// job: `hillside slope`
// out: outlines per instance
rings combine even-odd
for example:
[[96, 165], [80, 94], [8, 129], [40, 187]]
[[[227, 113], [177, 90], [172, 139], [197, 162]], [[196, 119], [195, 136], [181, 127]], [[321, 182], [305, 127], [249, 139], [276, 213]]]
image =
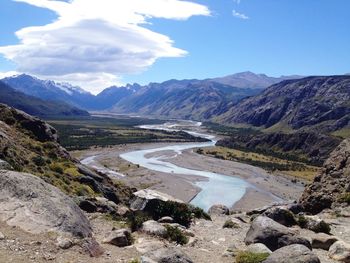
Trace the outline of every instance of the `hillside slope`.
[[226, 111], [229, 106], [245, 97], [257, 94], [261, 90], [255, 89], [242, 89], [210, 81], [188, 80], [172, 80], [162, 83], [152, 83], [142, 88], [129, 97], [123, 99], [113, 107], [112, 111], [119, 113], [132, 113], [142, 115], [147, 115], [160, 117], [164, 117], [201, 120], [210, 118]]
[[315, 178], [313, 183], [306, 188], [300, 200], [301, 203], [307, 212], [318, 213], [327, 208], [341, 207], [341, 203], [350, 205], [350, 140], [346, 139], [334, 150], [325, 164], [322, 173]]
[[45, 101], [35, 97], [27, 95], [21, 92], [15, 90], [1, 81], [0, 82], [0, 102], [24, 111], [29, 114], [40, 117], [45, 117], [68, 116], [89, 116], [89, 113], [83, 110], [79, 109], [75, 107], [62, 102], [50, 101]]
[[350, 120], [350, 76], [327, 76], [325, 77], [310, 77], [298, 80], [287, 80], [272, 86], [257, 96], [245, 99], [218, 118], [220, 122], [228, 124], [243, 124], [265, 128], [275, 127], [279, 130], [311, 130], [316, 129], [320, 132], [325, 132], [327, 133], [350, 128], [349, 122]]

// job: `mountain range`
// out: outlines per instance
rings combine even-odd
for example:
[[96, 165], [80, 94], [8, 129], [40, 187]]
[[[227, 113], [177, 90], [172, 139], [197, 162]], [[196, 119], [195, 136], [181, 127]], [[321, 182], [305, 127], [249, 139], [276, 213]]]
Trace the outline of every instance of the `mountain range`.
[[13, 89], [6, 84], [0, 80], [0, 103], [3, 103], [21, 110], [27, 113], [35, 116], [44, 117], [69, 116], [89, 116], [89, 112], [79, 109], [64, 102], [56, 101], [48, 101], [40, 99], [36, 97], [27, 95], [19, 91]]
[[140, 115], [145, 115], [162, 116], [176, 118], [188, 118], [204, 120], [220, 114], [226, 111], [234, 104], [243, 98], [257, 94], [272, 84], [288, 78], [295, 78], [298, 76], [283, 77], [279, 78], [269, 77], [263, 74], [256, 74], [249, 72], [243, 72], [224, 77], [201, 80], [194, 79], [190, 80], [171, 80], [160, 83], [153, 83], [143, 86], [136, 84], [131, 84], [121, 87], [113, 86], [105, 89], [96, 96], [89, 93], [78, 87], [65, 83], [59, 83], [48, 80], [43, 80], [24, 74], [6, 78], [5, 77], [2, 81], [18, 91], [45, 100], [54, 101], [61, 101], [86, 110], [108, 110], [118, 113], [132, 113]]
[[327, 133], [343, 130], [350, 129], [350, 76], [331, 76], [311, 77], [295, 80], [289, 80], [283, 81], [268, 88], [260, 94], [256, 96], [244, 99], [232, 107], [222, 115], [218, 117], [219, 121], [226, 124], [244, 124], [271, 130], [282, 130], [287, 132], [293, 130], [310, 130]]

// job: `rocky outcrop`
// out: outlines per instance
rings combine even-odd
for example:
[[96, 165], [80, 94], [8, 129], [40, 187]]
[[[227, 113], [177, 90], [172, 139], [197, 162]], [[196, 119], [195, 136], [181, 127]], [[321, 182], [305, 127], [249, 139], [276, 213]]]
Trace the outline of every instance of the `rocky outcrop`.
[[105, 243], [111, 244], [119, 247], [123, 247], [131, 245], [133, 240], [130, 230], [126, 229], [120, 229], [118, 230], [114, 230], [102, 241]]
[[350, 199], [350, 139], [346, 139], [333, 151], [324, 166], [322, 173], [315, 177], [314, 181], [305, 190], [300, 200], [301, 205], [303, 206], [305, 211], [315, 214], [320, 212], [326, 208], [330, 208], [340, 203], [346, 204]]
[[141, 231], [151, 235], [162, 237], [163, 237], [166, 235], [166, 231], [167, 232], [165, 227], [159, 223], [153, 220], [149, 220], [145, 222], [142, 225]]
[[306, 247], [302, 245], [295, 244], [295, 245], [286, 246], [275, 251], [262, 263], [316, 263], [320, 263], [320, 261], [318, 257], [311, 251]]
[[212, 215], [229, 215], [230, 212], [228, 207], [227, 207], [223, 205], [217, 204], [218, 205], [213, 205], [208, 211], [209, 214]]
[[301, 244], [306, 246], [311, 249], [311, 245], [308, 240], [299, 236], [292, 230], [282, 225], [267, 217], [263, 216], [258, 216], [252, 223], [248, 232], [245, 239], [246, 246], [255, 243], [262, 243], [268, 247], [272, 251], [285, 246], [293, 244]]
[[76, 204], [71, 199], [56, 188], [46, 183], [37, 177], [29, 174], [0, 170], [0, 219], [9, 225], [19, 227], [31, 233], [39, 233], [51, 231], [55, 231], [61, 234], [69, 234], [78, 237], [89, 237], [93, 234], [88, 220]]
[[183, 201], [176, 199], [173, 197], [164, 193], [159, 192], [154, 190], [144, 189], [146, 190], [141, 190], [134, 193], [133, 194], [133, 199], [131, 200], [130, 207], [133, 210], [147, 211], [147, 210], [151, 209], [150, 207], [155, 205], [159, 203], [162, 203], [170, 201], [179, 203], [183, 203]]

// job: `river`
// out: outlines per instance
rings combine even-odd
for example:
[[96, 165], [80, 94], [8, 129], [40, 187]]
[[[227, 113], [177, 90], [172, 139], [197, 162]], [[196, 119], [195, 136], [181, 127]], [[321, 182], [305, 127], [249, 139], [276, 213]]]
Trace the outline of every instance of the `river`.
[[[185, 150], [196, 148], [201, 148], [214, 146], [216, 142], [215, 136], [188, 130], [186, 128], [181, 130], [193, 135], [211, 140], [210, 141], [197, 143], [180, 143], [167, 146], [150, 149], [133, 151], [121, 154], [120, 157], [134, 164], [137, 164], [150, 170], [166, 173], [170, 175], [175, 174], [201, 176], [204, 180], [193, 183], [202, 190], [192, 199], [191, 204], [199, 207], [207, 211], [213, 204], [222, 204], [230, 207], [236, 202], [243, 197], [248, 187], [250, 187], [249, 183], [239, 178], [216, 173], [185, 168], [176, 165], [170, 162], [171, 158], [181, 154]], [[176, 129], [177, 125], [176, 123], [166, 123], [161, 125], [145, 125], [139, 127], [146, 129], [153, 129], [173, 131], [179, 131], [180, 129]], [[155, 157], [149, 157], [151, 154], [163, 152], [165, 151], [174, 153], [172, 157], [159, 154]], [[186, 122], [188, 127], [188, 128], [201, 126], [201, 123], [195, 122]]]

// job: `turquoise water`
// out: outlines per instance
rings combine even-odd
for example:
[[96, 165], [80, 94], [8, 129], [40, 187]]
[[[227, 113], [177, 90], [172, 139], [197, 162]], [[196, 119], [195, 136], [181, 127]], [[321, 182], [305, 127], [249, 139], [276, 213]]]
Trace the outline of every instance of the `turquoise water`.
[[[197, 186], [201, 188], [200, 192], [190, 203], [207, 211], [213, 204], [222, 204], [231, 207], [236, 202], [242, 198], [249, 186], [247, 182], [239, 178], [216, 173], [185, 168], [176, 165], [166, 161], [169, 157], [158, 156], [156, 157], [144, 157], [150, 154], [165, 151], [170, 151], [174, 152], [174, 156], [182, 154], [182, 151], [194, 148], [201, 148], [213, 146], [216, 144], [215, 137], [207, 134], [203, 134], [190, 131], [185, 131], [191, 134], [212, 140], [208, 142], [198, 143], [177, 144], [156, 148], [129, 152], [120, 155], [120, 157], [134, 164], [137, 164], [147, 169], [170, 174], [168, 175], [174, 174], [191, 175], [204, 177], [205, 180], [194, 183]], [[169, 124], [166, 126], [140, 126], [143, 128], [153, 129], [174, 130], [175, 124]], [[198, 122], [194, 125], [198, 126]]]

